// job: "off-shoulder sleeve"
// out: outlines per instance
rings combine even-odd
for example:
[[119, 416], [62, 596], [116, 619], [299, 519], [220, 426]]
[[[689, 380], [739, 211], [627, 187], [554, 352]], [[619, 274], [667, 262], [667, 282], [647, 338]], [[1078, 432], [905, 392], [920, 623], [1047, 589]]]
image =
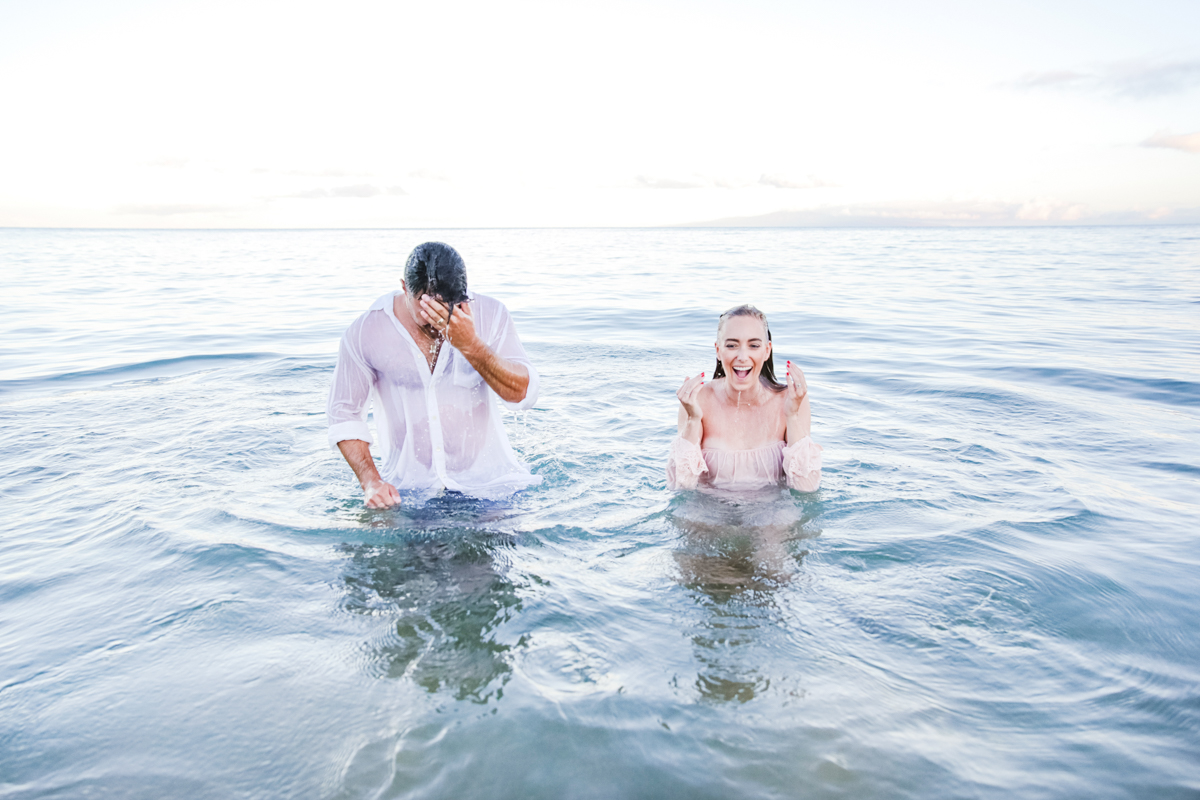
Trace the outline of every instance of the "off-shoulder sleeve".
[[673, 441], [670, 448], [666, 470], [668, 489], [692, 489], [696, 488], [700, 474], [709, 471], [700, 448], [697, 444], [677, 436]]
[[815, 491], [820, 487], [822, 459], [821, 454], [823, 448], [810, 437], [806, 437], [784, 448], [783, 470], [789, 487], [798, 491], [807, 492]]

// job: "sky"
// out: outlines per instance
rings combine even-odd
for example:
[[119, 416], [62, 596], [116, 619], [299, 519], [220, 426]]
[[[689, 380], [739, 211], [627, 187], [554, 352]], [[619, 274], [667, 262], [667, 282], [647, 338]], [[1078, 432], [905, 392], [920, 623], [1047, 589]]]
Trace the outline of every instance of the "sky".
[[1015, 225], [1200, 223], [1200, 1], [1022, 0], [988, 4], [942, 0], [810, 2], [806, 0], [481, 1], [127, 0], [0, 0], [0, 227], [273, 228], [746, 225]]

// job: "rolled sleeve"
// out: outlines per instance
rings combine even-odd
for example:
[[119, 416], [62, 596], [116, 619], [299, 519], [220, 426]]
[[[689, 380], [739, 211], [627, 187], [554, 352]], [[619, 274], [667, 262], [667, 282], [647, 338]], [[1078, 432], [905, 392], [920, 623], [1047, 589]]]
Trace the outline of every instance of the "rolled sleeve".
[[488, 344], [498, 356], [516, 364], [524, 366], [528, 373], [529, 381], [524, 398], [518, 402], [501, 401], [504, 407], [512, 411], [526, 410], [534, 406], [538, 398], [540, 383], [539, 374], [529, 358], [517, 333], [515, 325], [508, 310], [500, 302], [495, 303], [496, 314], [490, 332]]
[[368, 423], [357, 421], [347, 421], [345, 422], [330, 424], [328, 431], [328, 440], [330, 447], [336, 450], [340, 441], [353, 440], [361, 440], [373, 446], [374, 442]]
[[373, 441], [367, 421], [367, 410], [375, 375], [363, 358], [360, 349], [356, 345], [361, 327], [361, 317], [346, 331], [341, 340], [336, 368], [327, 404], [328, 440], [331, 447], [337, 449], [338, 442], [357, 438], [373, 445]]
[[526, 410], [533, 407], [537, 401], [540, 384], [540, 379], [537, 371], [527, 359], [520, 360], [516, 359], [510, 359], [515, 363], [520, 363], [527, 369], [529, 381], [524, 398], [517, 402], [511, 402], [501, 399], [501, 403], [509, 410], [518, 411]]

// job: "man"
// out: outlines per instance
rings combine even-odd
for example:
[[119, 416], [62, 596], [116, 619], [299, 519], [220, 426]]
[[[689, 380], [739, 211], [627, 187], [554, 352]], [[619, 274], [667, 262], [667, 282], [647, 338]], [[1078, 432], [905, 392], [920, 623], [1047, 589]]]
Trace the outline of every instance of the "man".
[[[511, 409], [527, 409], [537, 401], [538, 375], [527, 356], [505, 305], [492, 298], [467, 292], [465, 264], [453, 247], [432, 241], [415, 247], [406, 264], [401, 290], [381, 297], [344, 332], [327, 408], [330, 443], [342, 452], [363, 487], [367, 508], [384, 508], [400, 504], [399, 489], [431, 494], [446, 489], [484, 497], [499, 497], [542, 481], [517, 460], [501, 424], [499, 401]], [[368, 401], [373, 402], [381, 449], [382, 474], [377, 470], [369, 448], [373, 441], [366, 421]]]

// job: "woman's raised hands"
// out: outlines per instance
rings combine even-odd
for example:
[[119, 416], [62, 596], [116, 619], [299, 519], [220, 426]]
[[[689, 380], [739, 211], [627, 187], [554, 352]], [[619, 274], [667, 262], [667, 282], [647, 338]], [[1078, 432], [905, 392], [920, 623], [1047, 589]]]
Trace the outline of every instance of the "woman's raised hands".
[[798, 365], [793, 364], [789, 359], [787, 367], [786, 412], [789, 417], [799, 412], [802, 403], [807, 394], [807, 386], [804, 374]]
[[702, 412], [699, 402], [699, 393], [703, 385], [704, 372], [697, 376], [686, 379], [681, 387], [677, 392], [677, 397], [690, 420], [701, 420]]

